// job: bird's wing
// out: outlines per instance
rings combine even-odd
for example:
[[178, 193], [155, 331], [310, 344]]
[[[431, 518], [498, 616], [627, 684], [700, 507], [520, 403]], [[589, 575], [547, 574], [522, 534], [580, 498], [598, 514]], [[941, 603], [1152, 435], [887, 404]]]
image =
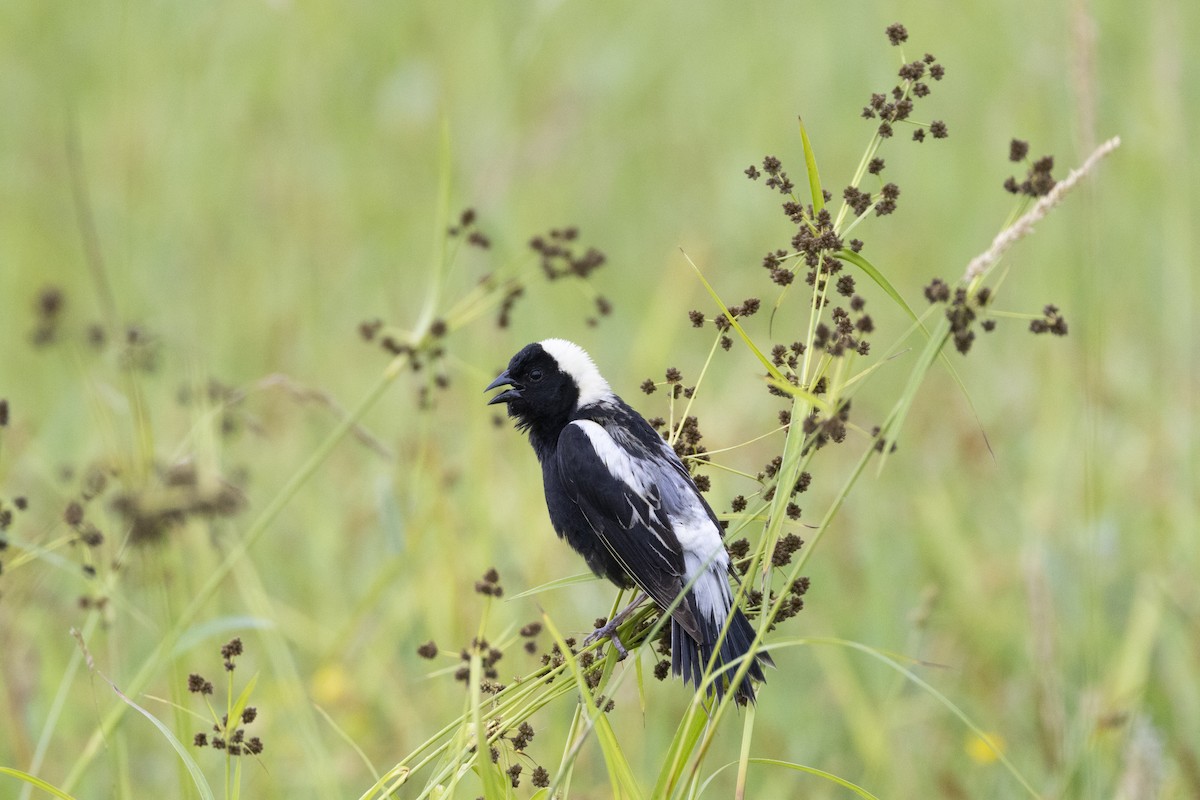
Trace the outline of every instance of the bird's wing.
[[[557, 452], [559, 475], [564, 489], [586, 519], [594, 532], [638, 586], [663, 608], [670, 606], [686, 584], [684, 555], [668, 503], [664, 504], [664, 490], [672, 501], [680, 492], [675, 475], [654, 461], [632, 456], [628, 450], [617, 445], [602, 426], [590, 420], [577, 420], [565, 427], [559, 438]], [[696, 621], [694, 597], [687, 597], [676, 608], [672, 616], [698, 640], [701, 632]]]

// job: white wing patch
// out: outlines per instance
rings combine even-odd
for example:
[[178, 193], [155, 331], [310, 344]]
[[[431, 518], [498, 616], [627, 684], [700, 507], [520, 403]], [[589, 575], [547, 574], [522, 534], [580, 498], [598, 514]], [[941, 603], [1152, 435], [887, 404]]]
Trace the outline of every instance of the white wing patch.
[[655, 483], [647, 464], [639, 460], [632, 459], [626, 451], [615, 443], [604, 427], [591, 420], [576, 420], [570, 423], [576, 426], [586, 434], [595, 452], [608, 469], [612, 476], [631, 488], [642, 498], [650, 499], [650, 488]]
[[708, 564], [710, 569], [725, 571], [728, 561], [718, 531], [702, 504], [684, 478], [666, 465], [658, 469], [655, 462], [631, 457], [626, 449], [617, 444], [603, 426], [591, 420], [577, 420], [571, 422], [586, 434], [593, 448], [612, 476], [632, 489], [652, 506], [662, 506], [685, 556], [694, 556], [699, 564]]
[[563, 339], [548, 339], [538, 342], [546, 353], [552, 356], [562, 370], [573, 377], [580, 393], [576, 408], [581, 408], [601, 401], [613, 399], [614, 395], [609, 385], [602, 376], [589, 355], [580, 346]]

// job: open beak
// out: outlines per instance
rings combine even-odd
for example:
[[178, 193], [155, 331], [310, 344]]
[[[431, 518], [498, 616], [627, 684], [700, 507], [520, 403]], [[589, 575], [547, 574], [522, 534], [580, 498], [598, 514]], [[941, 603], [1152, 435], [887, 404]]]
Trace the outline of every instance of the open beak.
[[505, 370], [493, 381], [485, 388], [485, 391], [490, 391], [502, 386], [509, 386], [513, 387], [497, 395], [489, 400], [488, 405], [503, 403], [507, 404], [513, 400], [518, 399], [522, 397], [521, 391], [523, 387], [515, 385], [507, 370]]

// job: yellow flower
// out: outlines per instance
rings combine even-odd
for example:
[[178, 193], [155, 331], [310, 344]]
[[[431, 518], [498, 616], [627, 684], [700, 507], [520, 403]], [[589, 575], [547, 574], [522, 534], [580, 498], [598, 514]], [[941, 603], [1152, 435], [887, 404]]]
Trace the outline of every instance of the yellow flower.
[[329, 707], [337, 704], [346, 698], [350, 690], [350, 679], [345, 669], [339, 664], [334, 663], [324, 666], [317, 670], [312, 680], [312, 690], [313, 698], [319, 705]]
[[970, 733], [965, 742], [965, 749], [969, 757], [978, 764], [989, 764], [995, 762], [1005, 750], [1005, 741], [1000, 735], [988, 733], [981, 736]]

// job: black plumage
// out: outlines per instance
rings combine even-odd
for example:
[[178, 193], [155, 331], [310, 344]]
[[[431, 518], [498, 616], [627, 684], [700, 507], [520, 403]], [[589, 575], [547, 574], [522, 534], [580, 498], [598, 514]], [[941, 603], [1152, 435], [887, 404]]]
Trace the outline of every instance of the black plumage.
[[[506, 404], [519, 429], [526, 431], [542, 468], [546, 501], [553, 528], [583, 557], [592, 571], [622, 587], [638, 587], [663, 609], [670, 607], [688, 584], [693, 583], [671, 612], [672, 671], [698, 686], [732, 610], [729, 560], [722, 543], [719, 522], [674, 451], [644, 419], [612, 392], [585, 351], [562, 339], [549, 339], [527, 346], [514, 356], [506, 369], [487, 389], [509, 386], [489, 402]], [[734, 609], [714, 667], [730, 665], [747, 653], [755, 633], [742, 611]], [[763, 680], [760, 663], [772, 663], [762, 652], [734, 691], [739, 701], [753, 701], [754, 693], [750, 679]], [[732, 665], [714, 685], [718, 697], [738, 667]]]

